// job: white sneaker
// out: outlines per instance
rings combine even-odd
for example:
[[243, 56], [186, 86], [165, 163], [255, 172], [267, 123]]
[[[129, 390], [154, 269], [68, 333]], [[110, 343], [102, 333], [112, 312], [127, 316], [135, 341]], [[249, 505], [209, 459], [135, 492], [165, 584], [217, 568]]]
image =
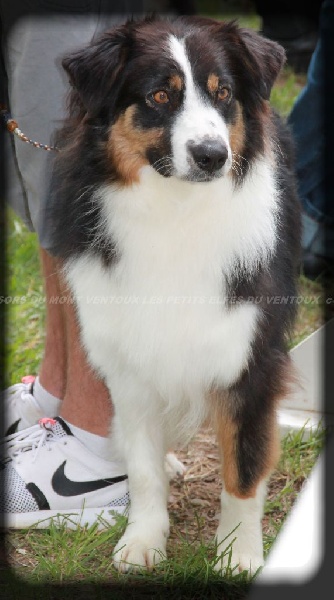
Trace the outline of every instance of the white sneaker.
[[30, 527], [47, 528], [52, 520], [61, 521], [65, 519], [68, 527], [75, 527], [78, 523], [91, 525], [98, 520], [100, 529], [115, 523], [115, 513], [122, 514], [126, 511], [129, 502], [128, 479], [121, 464], [105, 460], [92, 454], [72, 433], [68, 426], [59, 416], [55, 419], [45, 418], [40, 420], [39, 424], [23, 431], [7, 437], [4, 443], [4, 464], [0, 474], [0, 516], [5, 527], [18, 529]]
[[35, 376], [29, 375], [22, 378], [21, 382], [13, 385], [5, 390], [4, 395], [5, 433], [6, 436], [10, 435], [36, 424], [44, 415], [41, 410], [33, 395], [33, 388]]

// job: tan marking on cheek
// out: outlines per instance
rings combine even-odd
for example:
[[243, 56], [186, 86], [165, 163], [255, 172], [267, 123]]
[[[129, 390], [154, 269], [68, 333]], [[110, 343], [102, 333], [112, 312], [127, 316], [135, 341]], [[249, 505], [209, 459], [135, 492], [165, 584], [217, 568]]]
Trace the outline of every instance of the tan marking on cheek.
[[169, 79], [169, 84], [172, 90], [173, 89], [179, 91], [181, 91], [182, 87], [182, 80], [180, 76], [176, 74]]
[[139, 128], [134, 125], [134, 118], [136, 106], [132, 105], [123, 113], [111, 128], [107, 144], [108, 156], [117, 172], [126, 186], [139, 181], [139, 170], [150, 162], [146, 159], [146, 150], [150, 147], [158, 145], [163, 133], [163, 128], [154, 128], [146, 130]]
[[[237, 155], [242, 154], [242, 150], [244, 146], [245, 134], [245, 125], [241, 106], [238, 102], [236, 106], [237, 107], [236, 116], [235, 122], [229, 127], [230, 135], [230, 144], [233, 154]], [[236, 160], [238, 163], [238, 156], [236, 156]]]

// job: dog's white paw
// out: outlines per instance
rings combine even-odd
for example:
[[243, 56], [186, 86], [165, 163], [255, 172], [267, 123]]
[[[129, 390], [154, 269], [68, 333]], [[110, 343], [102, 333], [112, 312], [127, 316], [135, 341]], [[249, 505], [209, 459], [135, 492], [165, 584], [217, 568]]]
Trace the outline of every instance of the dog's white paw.
[[114, 565], [120, 572], [125, 573], [129, 571], [136, 571], [144, 569], [149, 570], [166, 558], [166, 537], [162, 534], [159, 536], [151, 536], [146, 530], [145, 534], [134, 531], [130, 533], [126, 531], [116, 546], [114, 551], [113, 558]]
[[181, 477], [185, 474], [186, 470], [185, 466], [182, 462], [178, 460], [177, 456], [171, 452], [167, 452], [165, 459], [165, 469], [169, 479], [172, 479], [177, 477]]
[[227, 552], [222, 556], [220, 551], [218, 555], [219, 557], [213, 568], [218, 572], [223, 573], [228, 568], [235, 573], [244, 571], [248, 571], [249, 576], [253, 576], [264, 564], [263, 553], [257, 554], [249, 552], [243, 552], [232, 546], [232, 550]]
[[221, 516], [216, 535], [217, 545], [217, 555], [215, 567], [217, 571], [224, 571], [227, 567], [237, 572], [248, 571], [249, 575], [253, 576], [264, 563], [263, 554], [262, 526], [261, 522], [263, 511], [263, 505], [266, 487], [265, 482], [261, 482], [258, 486], [254, 497], [247, 498], [243, 499], [227, 493], [225, 489], [222, 490], [221, 499]]
[[241, 572], [246, 570], [252, 577], [257, 571], [264, 564], [262, 534], [260, 523], [252, 523], [247, 526], [241, 523], [232, 531], [227, 523], [221, 522], [218, 528], [216, 537], [217, 543], [217, 554], [215, 566], [216, 571], [221, 572], [229, 568], [235, 573]]

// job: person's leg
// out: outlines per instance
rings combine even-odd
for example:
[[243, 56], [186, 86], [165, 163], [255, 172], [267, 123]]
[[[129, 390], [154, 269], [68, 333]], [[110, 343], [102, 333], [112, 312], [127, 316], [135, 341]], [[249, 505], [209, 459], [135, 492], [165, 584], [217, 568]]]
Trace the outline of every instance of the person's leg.
[[[13, 394], [8, 396], [8, 407], [6, 418], [8, 434], [34, 425], [42, 416], [53, 417], [58, 414], [75, 426], [100, 436], [107, 436], [110, 428], [112, 409], [109, 393], [105, 385], [90, 366], [81, 343], [74, 305], [68, 289], [59, 273], [59, 261], [48, 254], [45, 250], [41, 249], [40, 252], [46, 300], [46, 329], [43, 358], [40, 366], [38, 380], [27, 390], [24, 385]], [[63, 301], [67, 297], [69, 301]]]
[[80, 340], [80, 333], [74, 305], [71, 301], [71, 296], [67, 288], [62, 283], [63, 296], [68, 296], [69, 302], [63, 305], [65, 314], [66, 328], [67, 354], [68, 361], [67, 368], [67, 381], [65, 393], [61, 409], [60, 416], [75, 426], [100, 436], [107, 436], [111, 427], [112, 407], [109, 393], [104, 383], [98, 376], [89, 364]]
[[57, 271], [57, 262], [45, 250], [40, 249], [41, 265], [45, 296], [46, 316], [46, 324], [44, 344], [44, 353], [37, 377], [28, 375], [23, 378], [21, 383], [15, 384], [6, 390], [5, 397], [5, 435], [9, 435], [36, 424], [39, 418], [44, 416], [53, 417], [59, 413], [62, 398], [64, 397], [66, 384], [67, 352], [64, 311], [63, 306], [59, 303], [60, 293], [59, 279]]
[[[60, 273], [59, 261], [48, 254], [45, 250], [41, 249], [41, 255], [43, 278], [45, 283], [46, 305], [46, 330], [44, 355], [39, 372], [39, 379], [43, 387], [51, 394], [63, 400], [59, 414], [73, 425], [98, 435], [107, 436], [109, 432], [112, 413], [112, 407], [109, 393], [104, 383], [90, 366], [80, 340], [80, 333], [76, 316], [75, 305]], [[65, 297], [69, 300], [64, 302]]]
[[327, 65], [329, 53], [329, 41], [332, 45], [334, 29], [334, 0], [327, 0], [322, 4], [320, 17], [319, 40], [311, 60], [307, 75], [307, 83], [296, 100], [288, 118], [295, 142], [296, 166], [298, 189], [302, 207], [302, 223], [303, 271], [305, 275], [311, 278], [315, 278], [322, 274], [326, 275], [332, 278], [334, 274], [334, 206], [332, 194], [332, 172], [326, 169], [326, 161], [333, 159], [328, 152], [328, 132], [330, 128], [327, 93], [328, 83]]
[[66, 383], [67, 355], [67, 349], [65, 329], [65, 317], [63, 305], [59, 302], [61, 295], [57, 265], [57, 261], [41, 248], [40, 253], [42, 272], [44, 282], [46, 302], [46, 312], [45, 335], [44, 356], [39, 371], [39, 379], [42, 386], [50, 393], [54, 396], [60, 399], [64, 398]]
[[[13, 119], [17, 120], [22, 131], [42, 143], [52, 144], [51, 136], [63, 120], [68, 82], [59, 63], [61, 55], [89, 42], [97, 30], [99, 14], [72, 14], [71, 7], [64, 7], [64, 14], [55, 14], [42, 20], [29, 14], [27, 1], [14, 10], [7, 2], [0, 0], [1, 30], [3, 41], [1, 49], [1, 63], [5, 85], [4, 96], [0, 100], [7, 105]], [[52, 233], [45, 229], [41, 215], [41, 210], [54, 154], [37, 149], [8, 133], [5, 137], [6, 143], [7, 183], [6, 200], [31, 231], [36, 231], [40, 246], [45, 248], [40, 252], [46, 297], [46, 331], [44, 356], [36, 379], [27, 373], [21, 383], [14, 383], [5, 393], [5, 423], [4, 434], [10, 434], [31, 426], [42, 416], [53, 416], [59, 413], [60, 402], [65, 395], [66, 375], [66, 351], [64, 327], [64, 311], [61, 305], [50, 302], [50, 298], [59, 295], [59, 282], [55, 272], [55, 261], [47, 252], [52, 241]], [[38, 85], [31, 86], [33, 80]]]
[[[90, 366], [80, 340], [80, 333], [72, 300], [60, 274], [59, 262], [42, 251], [43, 273], [46, 281], [47, 311], [45, 352], [40, 372], [43, 389], [49, 395], [49, 389], [64, 396], [57, 412], [41, 412], [35, 395], [37, 378], [30, 394], [31, 403], [40, 413], [29, 428], [28, 424], [17, 433], [6, 438], [3, 447], [6, 459], [5, 467], [0, 474], [0, 521], [5, 518], [6, 526], [14, 528], [25, 528], [30, 526], [47, 527], [51, 518], [57, 521], [63, 513], [68, 527], [78, 522], [91, 524], [97, 522], [101, 527], [114, 524], [114, 512], [122, 514], [126, 509], [129, 501], [128, 480], [125, 467], [118, 454], [115, 441], [109, 434], [112, 415], [111, 401], [107, 388]], [[61, 303], [50, 302], [53, 295], [62, 299]], [[44, 406], [49, 402], [46, 396]]]
[[324, 81], [323, 46], [321, 38], [313, 55], [308, 72], [306, 84], [296, 100], [288, 118], [288, 122], [292, 132], [295, 145], [296, 161], [296, 169], [298, 188], [303, 210], [309, 217], [319, 222], [326, 222], [325, 205], [325, 197], [322, 189], [324, 177], [323, 165], [325, 132], [324, 121]]

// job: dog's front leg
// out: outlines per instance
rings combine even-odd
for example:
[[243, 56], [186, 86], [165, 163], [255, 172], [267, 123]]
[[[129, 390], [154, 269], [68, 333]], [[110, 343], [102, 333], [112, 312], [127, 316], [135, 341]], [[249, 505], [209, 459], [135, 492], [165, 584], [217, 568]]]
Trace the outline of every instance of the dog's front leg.
[[122, 572], [144, 568], [151, 568], [165, 557], [167, 537], [169, 532], [169, 521], [167, 509], [168, 487], [168, 479], [165, 468], [165, 447], [161, 419], [158, 414], [157, 399], [151, 391], [134, 380], [131, 386], [127, 385], [118, 402], [119, 394], [113, 396], [115, 407], [115, 424], [126, 462], [129, 480], [130, 506], [128, 525], [124, 534], [116, 546], [113, 557], [116, 568]]
[[245, 386], [243, 380], [228, 392], [215, 392], [215, 422], [222, 461], [222, 470], [224, 486], [221, 496], [221, 515], [216, 537], [218, 547], [216, 569], [220, 571], [229, 564], [241, 570], [247, 570], [254, 574], [263, 564], [262, 526], [261, 522], [266, 491], [266, 480], [277, 461], [279, 450], [275, 409], [277, 390], [270, 396], [267, 389], [261, 390], [260, 384], [252, 390], [251, 378], [247, 372]]

